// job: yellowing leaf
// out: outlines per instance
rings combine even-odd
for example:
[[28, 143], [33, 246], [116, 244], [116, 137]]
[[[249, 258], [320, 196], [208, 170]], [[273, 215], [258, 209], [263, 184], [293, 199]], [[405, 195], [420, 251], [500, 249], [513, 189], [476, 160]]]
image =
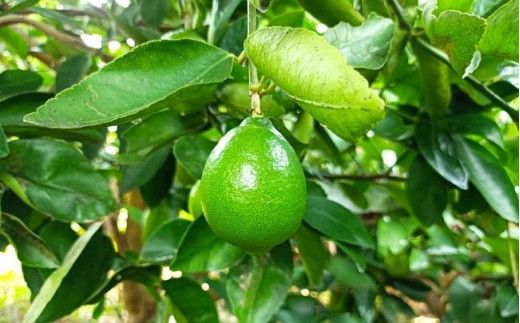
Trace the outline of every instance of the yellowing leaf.
[[249, 36], [245, 42], [245, 49], [249, 58], [263, 74], [272, 80], [301, 106], [306, 111], [340, 137], [349, 141], [353, 141], [366, 133], [377, 121], [381, 120], [384, 114], [384, 104], [375, 90], [370, 89], [367, 80], [346, 63], [345, 59], [340, 51], [326, 42], [323, 38], [312, 32], [304, 29], [283, 27], [269, 27], [257, 31]]

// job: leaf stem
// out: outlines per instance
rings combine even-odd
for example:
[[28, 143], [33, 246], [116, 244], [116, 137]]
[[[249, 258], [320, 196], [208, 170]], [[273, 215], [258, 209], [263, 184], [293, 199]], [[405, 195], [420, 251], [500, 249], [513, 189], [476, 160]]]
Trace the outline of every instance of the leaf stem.
[[[251, 112], [253, 116], [261, 116], [262, 114], [260, 104], [260, 95], [258, 91], [253, 90], [259, 83], [258, 77], [257, 70], [253, 63], [250, 60], [248, 65], [249, 71], [249, 85], [251, 101]], [[256, 13], [256, 9], [253, 4], [251, 0], [248, 0], [247, 15], [247, 34], [249, 35], [253, 33], [256, 29], [257, 20]]]
[[[447, 66], [454, 71], [454, 69], [445, 53], [441, 51], [422, 39], [412, 33], [413, 27], [406, 17], [405, 13], [403, 9], [396, 0], [387, 0], [397, 17], [400, 26], [410, 33], [421, 47]], [[471, 75], [468, 76], [463, 78], [468, 84], [488, 98], [491, 102], [495, 104], [507, 113], [518, 126], [519, 122], [519, 112], [512, 107], [503, 99], [498, 95]]]

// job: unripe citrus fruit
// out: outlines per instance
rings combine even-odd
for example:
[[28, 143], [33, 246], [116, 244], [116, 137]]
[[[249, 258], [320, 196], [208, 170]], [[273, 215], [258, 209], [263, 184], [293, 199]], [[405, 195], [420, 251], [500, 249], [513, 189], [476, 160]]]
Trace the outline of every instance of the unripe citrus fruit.
[[304, 213], [306, 201], [306, 188], [305, 179], [301, 165], [296, 154], [291, 146], [266, 118], [248, 118], [238, 127], [230, 131], [221, 139], [208, 158], [202, 175], [200, 188], [203, 211], [209, 225], [218, 236], [252, 254], [261, 254], [286, 240], [298, 229]]

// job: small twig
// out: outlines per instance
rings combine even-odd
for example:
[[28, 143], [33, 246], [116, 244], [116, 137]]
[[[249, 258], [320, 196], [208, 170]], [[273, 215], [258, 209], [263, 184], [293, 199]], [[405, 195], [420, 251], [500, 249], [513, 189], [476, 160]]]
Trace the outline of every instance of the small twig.
[[0, 18], [0, 27], [20, 23], [24, 24], [29, 25], [56, 39], [72, 46], [86, 51], [94, 54], [100, 57], [104, 62], [108, 62], [113, 59], [111, 56], [107, 55], [100, 50], [89, 46], [85, 44], [82, 40], [78, 38], [65, 33], [58, 30], [52, 26], [30, 19], [25, 16], [21, 15], [8, 15]]
[[[251, 101], [251, 113], [254, 117], [255, 115], [260, 116], [262, 115], [260, 104], [260, 94], [252, 89], [259, 84], [257, 70], [253, 63], [249, 60], [249, 85]], [[250, 0], [248, 0], [247, 15], [248, 18], [247, 23], [247, 34], [249, 35], [256, 30], [256, 9]]]
[[261, 90], [260, 92], [260, 96], [262, 97], [266, 95], [268, 95], [272, 93], [276, 87], [276, 84], [272, 82], [265, 90]]
[[365, 181], [375, 181], [385, 179], [395, 181], [406, 181], [407, 178], [388, 174], [384, 173], [380, 174], [356, 175], [347, 175], [342, 174], [338, 175], [332, 174], [308, 175], [307, 177], [312, 178], [322, 178], [334, 180], [342, 180]]
[[[446, 65], [452, 70], [455, 71], [448, 58], [444, 53], [413, 33], [413, 27], [406, 17], [403, 9], [396, 0], [387, 0], [389, 4], [393, 9], [401, 26], [411, 34], [420, 46], [440, 61]], [[492, 102], [505, 111], [518, 126], [519, 122], [519, 113], [498, 95], [471, 75], [464, 78], [463, 79], [471, 86], [485, 96]]]
[[58, 69], [60, 61], [56, 60], [50, 55], [42, 52], [34, 51], [30, 51], [29, 50], [28, 55], [33, 57], [37, 59], [42, 62], [50, 68], [56, 70]]

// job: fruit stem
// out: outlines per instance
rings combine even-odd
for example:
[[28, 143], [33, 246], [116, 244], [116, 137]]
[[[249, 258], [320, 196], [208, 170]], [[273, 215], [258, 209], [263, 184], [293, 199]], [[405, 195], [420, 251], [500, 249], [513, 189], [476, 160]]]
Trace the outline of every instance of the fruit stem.
[[[251, 112], [252, 116], [262, 116], [260, 105], [260, 95], [258, 91], [254, 91], [253, 89], [258, 86], [259, 82], [256, 68], [253, 63], [249, 60], [249, 85], [251, 101]], [[247, 32], [248, 36], [256, 30], [257, 17], [256, 19], [256, 9], [253, 4], [251, 0], [248, 0], [247, 17], [248, 15]]]

